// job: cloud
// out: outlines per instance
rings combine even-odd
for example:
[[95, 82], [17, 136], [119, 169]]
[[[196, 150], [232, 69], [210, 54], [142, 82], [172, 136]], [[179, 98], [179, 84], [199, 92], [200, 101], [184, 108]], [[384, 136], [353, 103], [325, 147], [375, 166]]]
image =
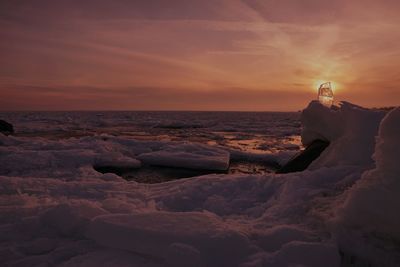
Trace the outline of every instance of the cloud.
[[[216, 96], [202, 102], [206, 109], [216, 98], [224, 108], [248, 108], [232, 101], [225, 105], [229, 98], [221, 95], [225, 88], [246, 88], [245, 92], [270, 92], [270, 95], [260, 95], [265, 99], [272, 97], [284, 100], [276, 93], [282, 90], [282, 95], [289, 91], [304, 96], [312, 93], [315, 82], [319, 80], [332, 80], [342, 86], [338, 92], [347, 90], [362, 91], [372, 101], [362, 100], [367, 104], [377, 99], [383, 104], [392, 103], [393, 99], [376, 96], [400, 86], [397, 71], [400, 67], [398, 43], [400, 36], [397, 25], [400, 19], [395, 13], [400, 4], [393, 0], [379, 1], [318, 1], [314, 0], [296, 1], [221, 0], [213, 1], [122, 1], [51, 1], [0, 1], [0, 87], [27, 85], [39, 87], [60, 88], [107, 88], [109, 96], [121, 94], [116, 88], [140, 88], [144, 91], [156, 91], [152, 98], [164, 97], [157, 88], [172, 93], [176, 89], [189, 97], [183, 98], [171, 93], [181, 101], [168, 100], [178, 109], [188, 108], [188, 102], [197, 107], [195, 99], [200, 98], [199, 92], [219, 91]], [[42, 105], [15, 94], [19, 100], [26, 99], [27, 103], [18, 102], [21, 109], [28, 105], [35, 107]], [[298, 109], [303, 104], [301, 100], [287, 102], [286, 109]], [[101, 95], [78, 94], [80, 101], [85, 102], [84, 97], [97, 98]], [[276, 109], [277, 105], [266, 101], [271, 109]], [[376, 89], [381, 83], [382, 92]]]
[[283, 111], [287, 110], [286, 104], [292, 105], [296, 102], [302, 101], [305, 105], [311, 96], [310, 93], [298, 92], [294, 92], [287, 90], [264, 91], [241, 88], [230, 88], [210, 90], [190, 90], [170, 88], [148, 87], [122, 87], [118, 88], [100, 87], [83, 87], [79, 86], [57, 87], [29, 86], [25, 85], [15, 86], [3, 86], [0, 101], [0, 106], [2, 110], [15, 110], [15, 107], [29, 99], [33, 104], [25, 106], [24, 110], [138, 110], [240, 110], [259, 111], [274, 110]]

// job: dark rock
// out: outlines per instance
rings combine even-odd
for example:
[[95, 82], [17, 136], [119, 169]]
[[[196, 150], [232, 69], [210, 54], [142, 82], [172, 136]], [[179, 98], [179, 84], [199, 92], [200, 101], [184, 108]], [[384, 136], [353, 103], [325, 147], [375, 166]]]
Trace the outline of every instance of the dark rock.
[[284, 173], [299, 172], [305, 170], [314, 160], [318, 158], [323, 151], [329, 146], [329, 142], [328, 141], [320, 140], [314, 140], [307, 148], [296, 155], [286, 164], [279, 169], [276, 173]]
[[14, 133], [14, 130], [13, 125], [3, 120], [0, 120], [0, 132], [6, 135], [8, 135]]

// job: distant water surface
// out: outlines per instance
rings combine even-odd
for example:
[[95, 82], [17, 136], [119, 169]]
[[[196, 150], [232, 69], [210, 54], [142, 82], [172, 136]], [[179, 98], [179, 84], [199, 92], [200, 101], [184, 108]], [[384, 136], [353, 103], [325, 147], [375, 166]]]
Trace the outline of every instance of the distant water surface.
[[[101, 134], [120, 136], [141, 140], [185, 141], [225, 147], [225, 148], [252, 153], [273, 153], [290, 150], [299, 150], [301, 146], [300, 141], [300, 113], [295, 112], [192, 112], [170, 111], [166, 112], [156, 111], [97, 111], [95, 112], [6, 112], [0, 113], [0, 118], [12, 123], [16, 131], [16, 136], [33, 137], [41, 137], [51, 139], [61, 139], [75, 137], [91, 136]], [[233, 162], [228, 173], [264, 173], [271, 170], [270, 166], [266, 167], [256, 163], [238, 162]], [[142, 169], [136, 176], [145, 175], [139, 179], [147, 179], [148, 175], [155, 176], [154, 169]], [[166, 176], [168, 181], [171, 173], [176, 173], [175, 169], [160, 172], [162, 177]], [[186, 171], [175, 174], [178, 176], [187, 175]], [[129, 173], [124, 176], [128, 178], [135, 174]]]
[[299, 144], [300, 122], [298, 112], [291, 113], [277, 112], [188, 112], [174, 111], [164, 112], [158, 111], [154, 112], [144, 111], [112, 111], [102, 112], [0, 112], [0, 118], [10, 121], [15, 127], [17, 136], [39, 136], [54, 139], [85, 136], [89, 136], [102, 133], [119, 136], [129, 136], [136, 139], [147, 140], [187, 141], [221, 145], [237, 149], [255, 152], [269, 151], [274, 152], [279, 150], [296, 149]]

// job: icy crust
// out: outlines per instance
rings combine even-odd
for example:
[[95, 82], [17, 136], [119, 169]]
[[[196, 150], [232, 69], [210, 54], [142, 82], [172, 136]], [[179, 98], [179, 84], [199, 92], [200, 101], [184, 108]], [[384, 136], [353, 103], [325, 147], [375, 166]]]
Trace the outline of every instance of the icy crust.
[[[399, 152], [400, 116], [399, 108], [389, 113], [378, 126], [384, 114], [345, 104], [338, 110], [330, 110], [313, 103], [304, 111], [305, 127], [304, 142], [313, 138], [325, 138], [332, 143], [323, 156], [312, 168], [303, 172], [278, 175], [209, 175], [151, 185], [128, 182], [115, 175], [96, 173], [91, 166], [95, 163], [108, 164], [112, 161], [135, 166], [141, 154], [150, 154], [174, 148], [172, 152], [179, 151], [180, 142], [139, 141], [125, 137], [101, 136], [54, 141], [37, 138], [20, 138], [0, 136], [0, 211], [0, 262], [12, 266], [88, 266], [199, 266], [204, 267], [319, 266], [396, 266], [400, 266], [399, 233], [399, 167], [397, 157]], [[330, 118], [336, 118], [338, 133], [329, 136], [323, 123]], [[321, 118], [321, 123], [312, 124], [307, 118]], [[246, 157], [250, 155], [230, 153], [236, 158]], [[352, 136], [361, 132], [366, 136]]]
[[373, 164], [372, 153], [373, 155], [375, 144], [375, 136], [377, 136], [380, 123], [386, 112], [366, 109], [347, 102], [341, 102], [340, 108], [328, 108], [324, 106], [317, 101], [312, 101], [306, 109], [302, 113], [301, 119], [303, 128], [301, 134], [302, 142], [305, 146], [309, 145], [312, 141], [319, 139], [325, 140], [330, 142], [330, 146], [322, 153], [320, 157], [309, 166], [309, 169], [313, 169], [341, 165], [355, 165], [364, 166]]

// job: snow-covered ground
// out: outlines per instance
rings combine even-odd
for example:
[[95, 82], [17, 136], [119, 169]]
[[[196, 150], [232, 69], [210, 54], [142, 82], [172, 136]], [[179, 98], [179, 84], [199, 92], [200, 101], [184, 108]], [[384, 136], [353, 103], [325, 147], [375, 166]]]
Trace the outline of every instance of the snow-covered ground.
[[[0, 136], [0, 262], [7, 266], [239, 266], [386, 266], [400, 266], [400, 168], [398, 162], [400, 147], [400, 107], [388, 113], [368, 110], [345, 102], [339, 110], [330, 110], [313, 101], [304, 111], [301, 119], [303, 124], [302, 139], [306, 145], [316, 138], [329, 140], [331, 144], [305, 172], [286, 174], [244, 175], [213, 174], [155, 184], [143, 184], [125, 180], [114, 174], [97, 172], [93, 167], [140, 168], [145, 164], [152, 164], [219, 171], [227, 168], [232, 159], [246, 159], [284, 163], [292, 153], [292, 144], [285, 143], [285, 137], [299, 135], [296, 115], [269, 114], [269, 124], [245, 117], [233, 120], [211, 119], [209, 114], [200, 119], [182, 120], [174, 113], [165, 120], [158, 121], [150, 114], [136, 118], [123, 112], [116, 118], [123, 118], [116, 122], [106, 114], [94, 114], [69, 119], [66, 114], [36, 113], [29, 114], [13, 113], [2, 115], [13, 123], [19, 136]], [[223, 137], [232, 132], [236, 138], [251, 135], [273, 135], [276, 140], [281, 140], [278, 150], [238, 150]], [[75, 130], [77, 134], [68, 138], [65, 134]], [[153, 129], [139, 136], [143, 129]], [[103, 126], [105, 134], [97, 134]], [[179, 139], [170, 138], [181, 133]], [[40, 138], [37, 133], [47, 133]], [[61, 132], [57, 139], [53, 136]]]

